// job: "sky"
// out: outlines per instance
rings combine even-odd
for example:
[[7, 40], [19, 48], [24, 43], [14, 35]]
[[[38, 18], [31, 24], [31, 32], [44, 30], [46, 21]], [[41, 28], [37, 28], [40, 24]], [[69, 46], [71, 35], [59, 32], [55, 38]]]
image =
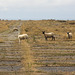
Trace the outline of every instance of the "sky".
[[40, 20], [47, 19], [45, 20], [49, 19], [64, 20], [75, 20], [75, 0], [0, 0], [0, 19], [16, 20], [20, 19], [23, 20]]

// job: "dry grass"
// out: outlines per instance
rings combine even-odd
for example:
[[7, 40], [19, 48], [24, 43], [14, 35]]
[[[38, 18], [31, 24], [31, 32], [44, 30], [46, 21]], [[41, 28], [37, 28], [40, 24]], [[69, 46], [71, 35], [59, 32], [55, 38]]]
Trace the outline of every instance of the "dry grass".
[[[70, 50], [75, 48], [74, 46], [75, 42], [74, 44], [75, 40], [75, 32], [74, 34], [75, 30], [75, 25], [71, 23], [74, 23], [74, 21], [64, 21], [66, 22], [55, 20], [42, 20], [36, 21], [30, 20], [32, 21], [27, 21], [23, 22], [23, 24], [21, 28], [21, 32], [22, 31], [21, 33], [26, 33], [28, 34], [30, 38], [29, 39], [27, 43], [31, 46], [35, 46], [30, 48], [34, 49], [33, 52], [33, 56], [34, 56], [33, 60], [35, 61], [34, 64], [35, 65], [38, 67], [41, 66], [46, 66], [44, 65], [53, 66], [75, 66], [75, 64], [69, 61], [71, 61], [75, 59], [73, 58], [72, 57], [75, 56], [74, 50]], [[56, 41], [51, 41], [51, 39], [48, 39], [48, 41], [45, 41], [44, 34], [43, 36], [42, 31], [50, 32], [54, 32], [56, 36]], [[68, 39], [67, 36], [67, 34], [65, 34], [69, 31], [71, 31], [73, 33], [73, 37], [72, 39]], [[50, 63], [43, 62], [45, 59], [45, 61], [48, 60], [46, 61], [50, 60], [48, 61], [54, 60], [54, 62], [52, 63], [48, 62]], [[71, 59], [67, 57], [65, 59], [65, 56], [69, 56], [69, 57], [71, 56], [72, 59]], [[61, 56], [63, 59], [63, 60], [60, 58]], [[47, 56], [46, 58], [43, 56]], [[49, 58], [50, 56], [51, 58], [51, 59]], [[54, 58], [57, 57], [59, 58]], [[72, 46], [74, 47], [71, 47]], [[47, 50], [44, 50], [45, 49]]]
[[[21, 47], [23, 54], [23, 60], [22, 62], [25, 68], [24, 70], [27, 71], [37, 71], [38, 73], [38, 70], [34, 69], [34, 67], [47, 66], [45, 65], [52, 66], [75, 66], [75, 64], [71, 61], [75, 61], [74, 57], [75, 55], [75, 50], [74, 52], [75, 46], [74, 48], [75, 44], [75, 21], [69, 21], [53, 20], [40, 20], [36, 21], [30, 20], [28, 21], [21, 21], [22, 23], [21, 30], [20, 34], [25, 33], [27, 33], [29, 35], [29, 39], [27, 40], [22, 40], [21, 43]], [[8, 30], [10, 27], [10, 26], [14, 25], [15, 26], [19, 26], [17, 25], [21, 22], [20, 21], [16, 21], [15, 20], [11, 21], [1, 21], [0, 27], [1, 29], [0, 33], [1, 32]], [[49, 41], [45, 41], [44, 34], [43, 36], [42, 31], [50, 32], [54, 32], [56, 36], [56, 40], [54, 41], [53, 41], [50, 39], [47, 40]], [[59, 73], [61, 72], [55, 73], [51, 72], [53, 73], [47, 73], [46, 75], [48, 74], [49, 75], [53, 74], [56, 75], [54, 74], [58, 75], [56, 74], [61, 75], [68, 75], [69, 73], [70, 72], [64, 73], [65, 72]], [[66, 32], [67, 32], [70, 31], [73, 33], [73, 37], [72, 39], [68, 39], [67, 36]], [[75, 73], [73, 72], [71, 72], [70, 75]], [[50, 62], [44, 62], [44, 60], [46, 61], [46, 60]], [[55, 61], [51, 63], [50, 61]], [[42, 74], [42, 71], [41, 72]]]
[[0, 33], [6, 31], [12, 26], [14, 25], [15, 27], [19, 25], [20, 21], [12, 20], [0, 20]]
[[49, 75], [74, 75], [74, 72], [70, 73], [72, 72], [64, 72], [58, 71], [60, 72], [50, 72], [46, 74]]
[[22, 58], [23, 56], [23, 61], [22, 61], [25, 67], [25, 70], [29, 71], [30, 69], [31, 71], [33, 60], [32, 59], [31, 50], [30, 52], [30, 47], [26, 41], [24, 40], [21, 41], [21, 47], [22, 45], [21, 49], [23, 50], [23, 54]]
[[[22, 62], [25, 67], [25, 71], [30, 71], [28, 72], [34, 71], [33, 65], [34, 67], [33, 62], [33, 58], [30, 45], [28, 42], [28, 39], [24, 39], [26, 40], [21, 40], [21, 48], [23, 51], [23, 57], [22, 55], [23, 59]], [[25, 25], [22, 25], [21, 28], [21, 34], [25, 33], [24, 28], [23, 26]]]
[[[75, 27], [74, 25], [69, 24], [68, 20], [67, 22], [61, 22], [56, 20], [52, 21], [54, 20], [46, 20], [34, 21], [30, 20], [32, 21], [27, 21], [23, 23], [23, 27], [22, 27], [25, 32], [26, 33], [30, 35], [30, 37], [39, 36], [39, 38], [42, 37], [44, 37], [42, 33], [42, 31], [50, 32], [54, 32], [56, 34], [57, 40], [66, 40], [67, 38], [67, 34], [65, 34], [69, 31], [70, 31], [74, 34], [73, 35], [75, 35], [74, 31], [75, 32], [74, 26]], [[73, 36], [73, 40], [75, 40], [75, 37]], [[70, 22], [72, 22], [71, 20]], [[41, 43], [41, 40], [40, 41]]]
[[4, 43], [6, 41], [4, 39], [0, 38], [0, 43]]

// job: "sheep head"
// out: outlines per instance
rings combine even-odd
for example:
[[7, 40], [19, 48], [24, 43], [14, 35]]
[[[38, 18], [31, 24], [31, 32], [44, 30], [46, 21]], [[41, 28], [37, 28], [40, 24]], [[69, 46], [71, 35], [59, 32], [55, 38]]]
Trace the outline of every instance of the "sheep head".
[[69, 32], [66, 33], [69, 34]]
[[45, 31], [42, 31], [43, 34], [45, 34]]

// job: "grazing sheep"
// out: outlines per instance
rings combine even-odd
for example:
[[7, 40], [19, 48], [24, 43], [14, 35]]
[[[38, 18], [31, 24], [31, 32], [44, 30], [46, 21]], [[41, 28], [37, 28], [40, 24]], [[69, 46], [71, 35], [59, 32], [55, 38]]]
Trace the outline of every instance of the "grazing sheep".
[[28, 39], [28, 35], [26, 34], [20, 34], [22, 35], [18, 35], [19, 42], [20, 44], [20, 40]]
[[18, 28], [13, 28], [13, 31], [18, 31]]
[[42, 33], [44, 34], [46, 41], [48, 37], [49, 38], [52, 38], [52, 40], [55, 40], [55, 36], [53, 32], [47, 33], [46, 34], [44, 30]]
[[72, 39], [72, 33], [71, 32], [67, 32], [68, 38], [71, 39]]

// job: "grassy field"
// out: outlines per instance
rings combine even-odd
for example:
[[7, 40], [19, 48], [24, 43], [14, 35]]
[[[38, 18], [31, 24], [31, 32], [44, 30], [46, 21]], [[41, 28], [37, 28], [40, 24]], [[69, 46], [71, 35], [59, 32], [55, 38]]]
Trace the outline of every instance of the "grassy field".
[[[25, 40], [22, 40], [20, 46], [19, 45], [20, 49], [20, 53], [22, 54], [21, 58], [22, 57], [21, 63], [23, 64], [24, 68], [20, 69], [27, 72], [27, 71], [32, 73], [30, 74], [43, 75], [74, 75], [75, 73], [75, 69], [74, 71], [75, 67], [75, 21], [63, 20], [21, 20], [23, 21], [16, 20], [18, 21], [14, 20], [9, 21], [7, 20], [1, 20], [0, 23], [0, 33], [7, 32], [9, 36], [9, 34], [10, 34], [14, 36], [13, 28], [15, 27], [19, 27], [20, 31], [18, 31], [20, 34], [25, 33], [29, 35], [29, 39]], [[54, 41], [53, 42], [51, 38], [46, 41], [43, 34], [42, 35], [42, 31], [50, 32], [54, 32], [56, 37], [56, 40]], [[15, 42], [13, 50], [14, 48], [15, 50], [15, 45], [17, 48], [18, 43], [17, 34], [15, 31], [15, 35], [14, 42]], [[67, 34], [67, 32], [71, 32], [73, 33], [73, 37], [72, 39], [68, 39]], [[0, 38], [0, 42], [1, 44], [6, 41], [7, 38], [8, 37], [4, 35], [3, 35], [6, 39], [2, 39], [2, 37]], [[15, 75], [17, 74], [19, 72], [16, 72], [16, 74], [15, 71], [13, 75]], [[12, 41], [12, 37], [10, 37], [11, 39]], [[17, 49], [16, 51], [18, 51]], [[4, 75], [4, 73], [2, 74]]]

